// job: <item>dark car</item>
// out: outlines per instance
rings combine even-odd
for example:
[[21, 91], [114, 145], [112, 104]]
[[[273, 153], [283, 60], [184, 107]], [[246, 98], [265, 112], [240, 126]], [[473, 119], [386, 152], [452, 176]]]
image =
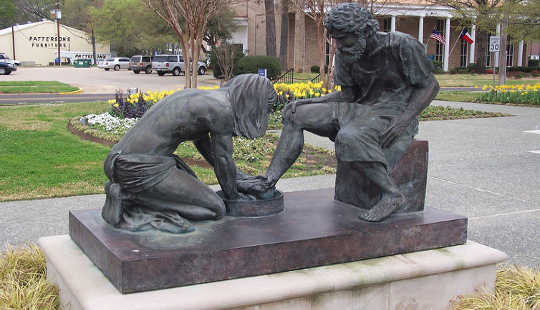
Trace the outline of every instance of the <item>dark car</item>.
[[10, 63], [4, 62], [0, 62], [0, 75], [7, 75], [11, 74], [12, 71], [16, 71], [17, 70], [16, 66]]
[[151, 74], [152, 72], [152, 57], [150, 56], [136, 55], [131, 57], [129, 64], [129, 68], [136, 74], [138, 74], [142, 71], [143, 71], [147, 74]]
[[7, 75], [11, 74], [12, 71], [16, 71], [17, 67], [16, 62], [10, 59], [9, 58], [5, 53], [0, 53], [0, 75]]

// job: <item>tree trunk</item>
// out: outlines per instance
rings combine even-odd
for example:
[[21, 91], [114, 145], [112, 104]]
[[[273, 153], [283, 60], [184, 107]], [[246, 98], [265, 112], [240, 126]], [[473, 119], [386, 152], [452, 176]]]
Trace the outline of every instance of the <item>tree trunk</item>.
[[289, 5], [289, 0], [281, 0], [281, 26], [280, 49], [280, 60], [282, 71], [288, 71], [288, 23], [289, 15], [288, 17]]
[[329, 59], [328, 71], [326, 87], [329, 89], [333, 89], [334, 85], [334, 84], [335, 62], [334, 62], [336, 50], [336, 45], [335, 40], [331, 40], [330, 46]]
[[265, 4], [266, 26], [266, 52], [267, 56], [272, 56], [276, 57], [276, 38], [275, 19], [274, 0], [265, 0]]
[[476, 43], [477, 50], [476, 57], [477, 72], [475, 73], [485, 73], [486, 62], [486, 58], [488, 51], [487, 47], [488, 43], [488, 32], [483, 30], [477, 30]]
[[191, 88], [191, 78], [189, 72], [187, 68], [189, 65], [190, 56], [189, 43], [190, 42], [189, 38], [184, 38], [184, 39], [180, 41], [181, 51], [182, 49], [182, 54], [184, 62], [185, 81], [185, 85], [184, 88]]
[[319, 46], [320, 56], [320, 64], [319, 62], [320, 70], [320, 76], [322, 82], [323, 80], [323, 87], [327, 88], [328, 86], [328, 78], [327, 73], [325, 69], [326, 61], [326, 32], [324, 27], [322, 21], [317, 23], [318, 42]]
[[[186, 70], [189, 70], [191, 75], [190, 77], [191, 79], [191, 87], [193, 88], [197, 88], [197, 74], [196, 70], [197, 60], [196, 56], [198, 48], [198, 45], [196, 45], [194, 36], [196, 35], [192, 33], [191, 44], [191, 58]], [[195, 32], [194, 28], [193, 31]]]
[[94, 32], [94, 30], [92, 26], [91, 33], [91, 41], [92, 45], [93, 57], [94, 65], [97, 65], [96, 46], [96, 42]]

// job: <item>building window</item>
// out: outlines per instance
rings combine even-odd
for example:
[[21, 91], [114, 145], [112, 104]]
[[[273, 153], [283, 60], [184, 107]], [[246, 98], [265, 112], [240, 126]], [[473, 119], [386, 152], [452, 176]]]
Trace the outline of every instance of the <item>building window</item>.
[[391, 31], [391, 18], [387, 17], [383, 19], [383, 25], [382, 30], [387, 33]]
[[[507, 46], [506, 66], [508, 67], [512, 67], [513, 65], [514, 50], [514, 46], [512, 43], [508, 43]], [[508, 42], [510, 42], [510, 38], [507, 38]]]
[[[443, 63], [443, 61], [444, 45], [438, 41], [436, 41], [436, 49], [435, 54], [434, 61]], [[444, 30], [445, 25], [443, 20], [437, 20], [435, 30], [441, 32], [441, 33], [445, 33]]]
[[461, 44], [460, 51], [461, 49], [460, 58], [460, 67], [467, 67], [468, 61], [467, 63], [468, 57], [468, 44], [466, 41], [462, 40], [461, 39]]
[[[328, 68], [329, 67], [330, 59], [330, 51], [331, 47], [329, 42], [328, 44], [328, 39], [325, 44], [325, 64]], [[326, 70], [328, 69], [324, 68], [322, 69]]]

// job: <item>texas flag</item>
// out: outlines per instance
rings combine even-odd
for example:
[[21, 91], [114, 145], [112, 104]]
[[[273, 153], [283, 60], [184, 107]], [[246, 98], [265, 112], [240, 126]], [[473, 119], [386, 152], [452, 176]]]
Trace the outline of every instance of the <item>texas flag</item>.
[[460, 34], [460, 38], [465, 41], [469, 44], [472, 44], [474, 42], [469, 33], [468, 32], [467, 28], [464, 28]]

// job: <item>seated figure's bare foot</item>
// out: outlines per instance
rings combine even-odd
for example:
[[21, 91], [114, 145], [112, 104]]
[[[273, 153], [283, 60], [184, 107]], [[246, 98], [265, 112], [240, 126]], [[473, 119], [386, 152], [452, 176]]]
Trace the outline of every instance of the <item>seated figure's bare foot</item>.
[[258, 199], [269, 199], [273, 197], [275, 193], [275, 187], [269, 181], [266, 176], [257, 176], [253, 177], [249, 176], [248, 177], [236, 180], [238, 191], [242, 193], [247, 194], [254, 196]]
[[384, 195], [378, 203], [374, 205], [371, 209], [367, 210], [361, 210], [359, 217], [363, 220], [372, 222], [376, 222], [381, 221], [390, 215], [400, 207], [406, 201], [403, 195], [398, 193], [393, 195], [388, 194]]

